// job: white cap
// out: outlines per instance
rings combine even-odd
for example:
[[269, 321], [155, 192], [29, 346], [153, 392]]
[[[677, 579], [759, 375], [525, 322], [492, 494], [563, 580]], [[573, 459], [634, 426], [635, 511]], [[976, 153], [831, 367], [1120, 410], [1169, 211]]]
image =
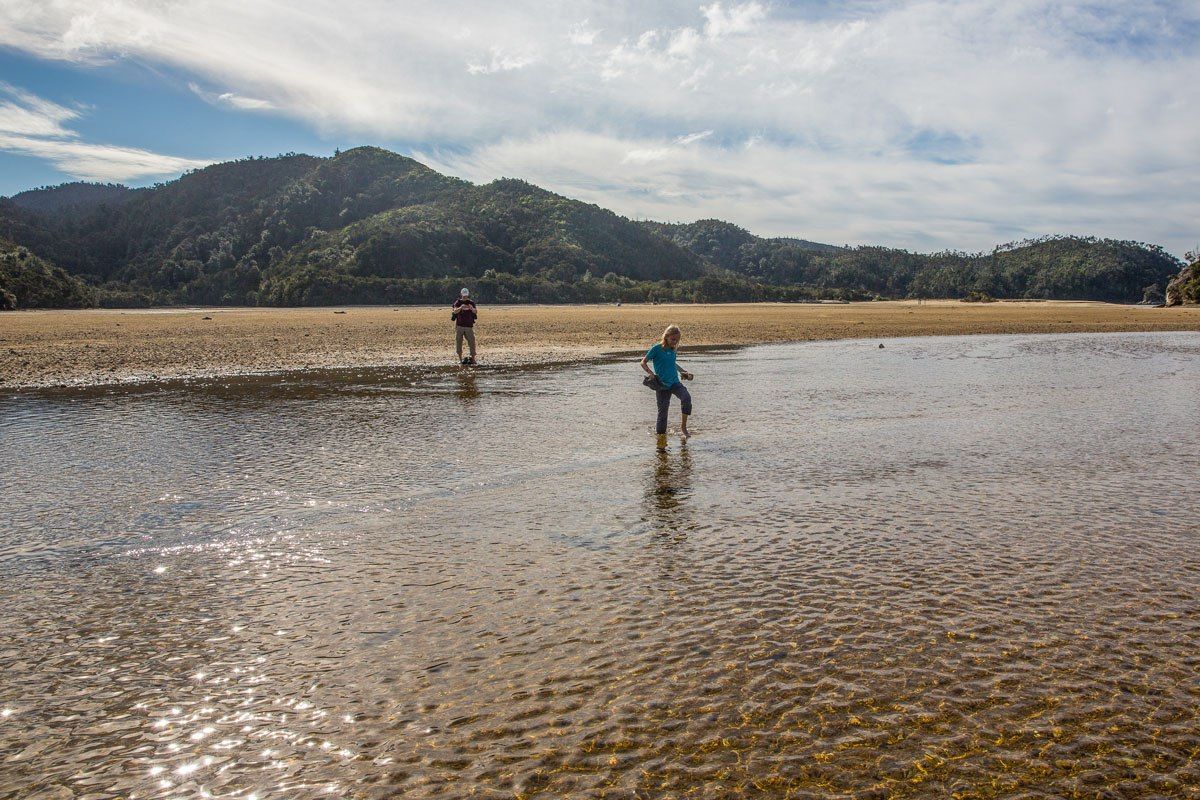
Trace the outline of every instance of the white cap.
[[467, 288], [463, 288], [460, 293], [462, 297], [463, 296], [469, 296], [469, 291]]

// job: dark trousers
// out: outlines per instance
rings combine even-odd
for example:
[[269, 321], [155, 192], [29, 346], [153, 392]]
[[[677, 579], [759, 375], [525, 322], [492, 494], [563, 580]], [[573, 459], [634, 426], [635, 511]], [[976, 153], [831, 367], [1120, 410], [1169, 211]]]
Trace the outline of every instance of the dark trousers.
[[671, 396], [676, 395], [680, 401], [682, 413], [689, 416], [692, 412], [692, 401], [688, 391], [681, 382], [677, 382], [669, 388], [656, 391], [658, 413], [656, 427], [656, 432], [661, 435], [667, 432], [667, 419]]

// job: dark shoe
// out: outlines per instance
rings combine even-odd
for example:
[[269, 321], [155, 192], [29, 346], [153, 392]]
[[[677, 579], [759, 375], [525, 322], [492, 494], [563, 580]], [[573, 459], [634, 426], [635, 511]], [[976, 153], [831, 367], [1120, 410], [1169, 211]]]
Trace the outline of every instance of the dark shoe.
[[468, 365], [472, 362], [471, 361], [468, 357], [463, 357], [461, 360], [461, 365]]
[[467, 359], [466, 363], [473, 366], [476, 365], [476, 361], [474, 357], [471, 357]]

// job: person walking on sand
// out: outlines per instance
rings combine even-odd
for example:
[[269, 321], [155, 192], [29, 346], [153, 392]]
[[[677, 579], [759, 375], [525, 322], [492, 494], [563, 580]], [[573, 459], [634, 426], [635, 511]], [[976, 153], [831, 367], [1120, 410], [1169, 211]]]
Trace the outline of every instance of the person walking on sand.
[[660, 342], [651, 347], [639, 364], [647, 374], [646, 384], [657, 391], [657, 412], [656, 433], [660, 438], [660, 444], [665, 443], [665, 438], [670, 400], [673, 395], [679, 398], [681, 407], [681, 435], [686, 440], [689, 436], [687, 421], [692, 412], [692, 402], [688, 390], [681, 384], [680, 377], [691, 381], [694, 374], [679, 368], [676, 360], [678, 343], [681, 337], [681, 329], [675, 325], [669, 325], [663, 333]]
[[[475, 303], [471, 300], [469, 290], [464, 287], [460, 293], [460, 297], [453, 302], [451, 317], [456, 324], [455, 335], [456, 353], [462, 365], [476, 365], [476, 340], [473, 328], [478, 315]], [[464, 337], [469, 345], [469, 357], [463, 357], [463, 343]]]

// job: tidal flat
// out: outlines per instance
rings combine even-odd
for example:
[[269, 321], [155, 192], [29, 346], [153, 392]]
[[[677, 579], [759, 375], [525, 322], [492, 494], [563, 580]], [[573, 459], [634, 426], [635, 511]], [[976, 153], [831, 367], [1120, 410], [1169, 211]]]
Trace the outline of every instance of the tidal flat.
[[522, 368], [354, 370], [0, 395], [0, 475], [4, 476], [0, 577], [0, 798], [253, 798], [1200, 797], [1200, 564], [1195, 477], [1200, 471], [1200, 333], [1125, 333], [893, 338], [768, 345], [680, 356], [695, 374], [693, 439], [655, 449], [653, 400], [633, 359]]
[[[369, 307], [333, 308], [238, 308], [13, 312], [0, 314], [0, 390], [53, 385], [94, 385], [325, 368], [423, 366], [454, 363], [453, 330], [448, 307]], [[482, 306], [478, 329], [481, 364], [510, 366], [582, 360], [614, 352], [645, 350], [671, 322], [683, 326], [685, 345], [748, 345], [780, 342], [925, 335], [1200, 330], [1200, 307], [1160, 309], [1085, 302], [1009, 302], [971, 304], [954, 301], [899, 301], [845, 304], [765, 304], [578, 306]]]

